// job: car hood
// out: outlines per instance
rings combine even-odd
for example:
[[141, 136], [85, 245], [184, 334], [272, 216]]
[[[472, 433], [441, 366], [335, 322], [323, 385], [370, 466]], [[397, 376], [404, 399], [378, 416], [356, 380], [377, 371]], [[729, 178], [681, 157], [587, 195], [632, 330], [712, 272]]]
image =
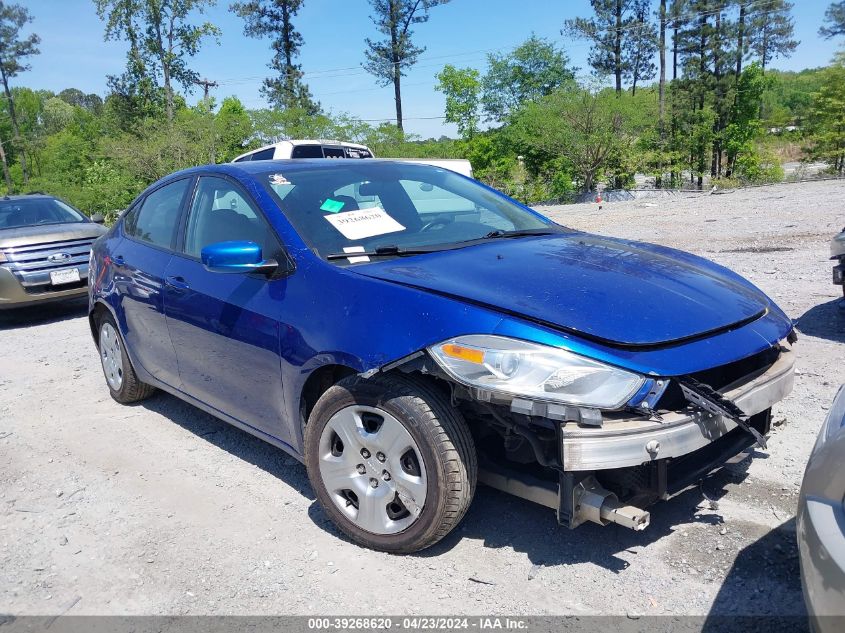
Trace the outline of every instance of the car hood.
[[95, 239], [107, 231], [105, 227], [92, 222], [74, 222], [70, 223], [37, 225], [5, 229], [0, 229], [0, 248], [15, 247], [38, 244], [87, 239]]
[[728, 270], [696, 256], [658, 246], [581, 234], [501, 239], [452, 250], [355, 266], [356, 273], [476, 303], [607, 344], [642, 347], [671, 343], [721, 331], [760, 318], [771, 305], [767, 297], [748, 282]]

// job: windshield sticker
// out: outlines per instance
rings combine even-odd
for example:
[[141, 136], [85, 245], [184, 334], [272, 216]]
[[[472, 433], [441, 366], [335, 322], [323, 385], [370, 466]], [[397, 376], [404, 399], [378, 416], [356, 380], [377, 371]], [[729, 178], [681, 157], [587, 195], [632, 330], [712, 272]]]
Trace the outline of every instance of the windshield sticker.
[[[370, 260], [369, 256], [363, 255], [365, 256], [351, 256], [347, 258], [349, 263], [356, 263], [369, 262]], [[353, 246], [351, 247], [344, 247], [343, 250], [346, 253], [360, 253], [365, 252], [364, 246]]]
[[330, 223], [346, 238], [353, 241], [404, 230], [406, 229], [383, 210], [379, 208], [349, 211], [324, 217]]
[[271, 184], [276, 185], [289, 185], [292, 183], [282, 174], [277, 174], [273, 174], [269, 176]]
[[345, 204], [344, 202], [335, 200], [330, 198], [327, 198], [320, 208], [321, 210], [332, 213], [337, 213], [341, 211]]

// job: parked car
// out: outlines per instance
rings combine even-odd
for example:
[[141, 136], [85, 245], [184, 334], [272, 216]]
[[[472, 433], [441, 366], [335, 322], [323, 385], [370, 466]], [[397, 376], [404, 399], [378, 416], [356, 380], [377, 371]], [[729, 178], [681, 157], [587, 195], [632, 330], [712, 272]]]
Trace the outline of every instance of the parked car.
[[845, 631], [845, 384], [839, 390], [829, 411], [810, 456], [802, 484], [797, 515], [797, 533], [802, 584], [805, 599], [814, 629], [821, 633]]
[[[795, 335], [791, 321], [767, 296], [739, 275], [701, 258], [664, 247], [592, 235], [562, 227], [491, 188], [443, 168], [378, 160], [351, 161], [304, 160], [242, 163], [195, 168], [166, 177], [145, 191], [94, 248], [89, 321], [110, 393], [117, 402], [136, 402], [160, 388], [304, 460], [313, 489], [329, 517], [355, 542], [388, 552], [412, 552], [434, 544], [457, 525], [473, 498], [477, 480], [554, 508], [561, 523], [572, 528], [586, 521], [644, 529], [650, 520], [644, 506], [686, 488], [756, 441], [764, 445], [772, 406], [792, 389]], [[432, 191], [466, 213], [426, 213]]]
[[235, 158], [232, 162], [244, 162], [249, 161], [309, 158], [352, 158], [356, 159], [371, 158], [375, 155], [368, 147], [364, 145], [333, 140], [285, 140], [247, 152]]
[[833, 271], [833, 283], [842, 286], [843, 290], [843, 297], [845, 297], [845, 227], [841, 232], [833, 238], [830, 249], [831, 251], [831, 259], [838, 261], [838, 265], [834, 266]]
[[95, 239], [106, 232], [101, 215], [97, 214], [90, 219], [81, 212], [58, 198], [42, 194], [30, 194], [0, 197], [0, 309], [20, 307], [45, 302], [86, 296], [87, 291], [88, 263], [91, 245]]
[[[284, 140], [243, 154], [235, 158], [232, 162], [239, 162], [265, 160], [293, 159], [310, 158], [373, 158], [374, 154], [371, 149], [364, 145], [339, 141], [311, 140]], [[448, 169], [469, 177], [473, 176], [471, 162], [465, 159], [415, 159], [404, 158], [391, 160], [431, 165]]]

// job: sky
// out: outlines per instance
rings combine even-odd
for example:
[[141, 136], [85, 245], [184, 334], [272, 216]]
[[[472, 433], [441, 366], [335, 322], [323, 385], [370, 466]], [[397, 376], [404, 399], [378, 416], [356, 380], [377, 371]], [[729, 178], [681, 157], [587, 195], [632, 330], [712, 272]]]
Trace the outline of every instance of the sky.
[[[402, 87], [405, 130], [423, 137], [456, 136], [455, 127], [443, 121], [444, 95], [434, 90], [436, 73], [446, 64], [485, 70], [487, 53], [507, 53], [533, 33], [549, 39], [567, 53], [573, 65], [587, 74], [590, 43], [561, 36], [560, 30], [566, 18], [591, 15], [589, 0], [452, 0], [449, 4], [432, 8], [429, 23], [416, 25], [414, 42], [427, 49], [408, 72]], [[299, 61], [313, 95], [325, 109], [378, 123], [395, 117], [392, 87], [379, 88], [375, 78], [363, 70], [365, 38], [379, 39], [370, 18], [370, 6], [366, 0], [306, 0], [294, 23], [305, 40]], [[107, 74], [119, 74], [124, 70], [126, 46], [121, 42], [103, 41], [103, 24], [97, 17], [92, 0], [16, 0], [28, 8], [34, 19], [27, 28], [41, 36], [40, 55], [31, 58], [31, 70], [15, 78], [13, 84], [58, 92], [70, 86], [105, 96]], [[271, 55], [269, 41], [244, 37], [242, 20], [228, 10], [230, 0], [220, 0], [203, 16], [223, 31], [218, 44], [208, 39], [191, 64], [202, 76], [220, 84], [212, 93], [218, 100], [234, 94], [249, 108], [267, 107], [259, 92]], [[795, 36], [801, 42], [791, 58], [775, 60], [771, 67], [793, 71], [828, 64], [841, 41], [822, 40], [817, 33], [830, 0], [794, 0]], [[192, 103], [202, 96], [199, 87], [188, 100]]]

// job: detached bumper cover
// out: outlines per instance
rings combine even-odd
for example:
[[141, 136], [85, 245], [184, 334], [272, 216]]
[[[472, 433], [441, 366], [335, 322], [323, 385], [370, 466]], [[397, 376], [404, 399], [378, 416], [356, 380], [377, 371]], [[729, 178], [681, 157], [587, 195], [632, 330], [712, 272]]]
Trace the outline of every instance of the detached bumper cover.
[[[724, 417], [700, 411], [687, 411], [664, 414], [662, 422], [651, 420], [606, 420], [601, 428], [583, 428], [571, 423], [561, 427], [561, 453], [563, 466], [566, 471], [587, 471], [630, 467], [657, 460], [685, 455], [706, 446], [737, 428], [736, 423]], [[740, 385], [730, 386], [722, 391], [723, 395], [732, 401], [749, 417], [766, 410], [790, 393], [794, 380], [794, 353], [784, 344], [784, 350], [776, 362], [764, 373]]]

